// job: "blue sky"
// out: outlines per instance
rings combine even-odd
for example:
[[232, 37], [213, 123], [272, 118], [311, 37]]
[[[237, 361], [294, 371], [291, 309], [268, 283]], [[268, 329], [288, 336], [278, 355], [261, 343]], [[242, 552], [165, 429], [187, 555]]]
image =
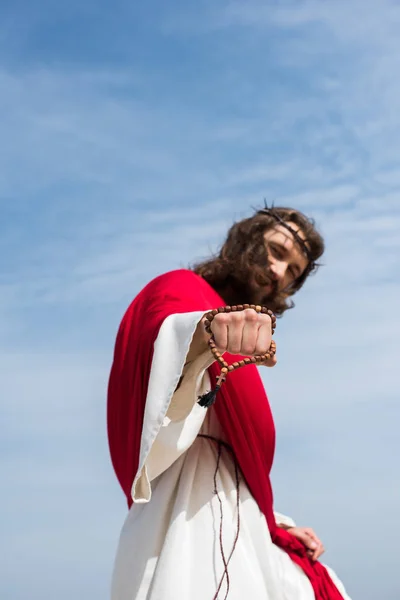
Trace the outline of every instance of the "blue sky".
[[105, 391], [116, 329], [125, 308], [143, 284], [159, 272], [185, 265], [217, 248], [228, 226], [267, 198], [314, 216], [328, 243], [324, 268], [307, 284], [277, 330], [279, 366], [263, 374], [276, 417], [279, 442], [273, 476], [277, 509], [294, 517], [299, 524], [314, 527], [327, 546], [326, 560], [342, 575], [353, 598], [399, 600], [400, 584], [397, 570], [399, 527], [398, 359], [400, 280], [400, 86], [398, 81], [400, 5], [389, 0], [265, 1], [107, 2], [103, 0], [65, 3], [16, 1], [0, 4], [0, 197], [2, 210], [0, 243], [1, 471], [3, 475], [0, 595], [8, 600], [56, 598], [60, 599], [107, 600], [114, 554], [126, 507], [109, 463], [105, 424]]

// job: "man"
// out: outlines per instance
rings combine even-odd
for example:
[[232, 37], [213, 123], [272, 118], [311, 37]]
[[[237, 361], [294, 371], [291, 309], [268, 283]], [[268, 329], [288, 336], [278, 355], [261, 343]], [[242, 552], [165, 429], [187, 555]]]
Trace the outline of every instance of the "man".
[[[108, 394], [108, 432], [113, 465], [130, 507], [121, 535], [113, 577], [112, 600], [215, 600], [220, 599], [241, 600], [247, 596], [253, 600], [346, 600], [350, 599], [335, 574], [317, 560], [325, 550], [312, 529], [298, 527], [288, 518], [274, 512], [269, 475], [273, 460], [275, 433], [269, 404], [256, 366], [251, 364], [233, 371], [220, 365], [254, 360], [262, 354], [265, 366], [274, 366], [271, 315], [260, 308], [266, 306], [280, 316], [291, 306], [290, 297], [301, 288], [324, 251], [324, 244], [312, 221], [296, 210], [266, 207], [251, 217], [233, 225], [218, 255], [187, 270], [173, 271], [150, 282], [128, 308], [118, 332]], [[212, 333], [214, 343], [210, 345], [207, 329]]]

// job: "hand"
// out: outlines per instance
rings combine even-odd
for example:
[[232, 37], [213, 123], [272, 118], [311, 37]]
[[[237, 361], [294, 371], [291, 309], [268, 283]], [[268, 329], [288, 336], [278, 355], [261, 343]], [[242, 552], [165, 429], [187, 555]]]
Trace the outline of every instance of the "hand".
[[[228, 352], [231, 354], [239, 354], [245, 356], [252, 356], [266, 353], [270, 348], [272, 337], [272, 323], [269, 314], [258, 313], [252, 309], [246, 309], [242, 311], [216, 314], [212, 321], [211, 328], [217, 348], [222, 352]], [[272, 357], [263, 364], [270, 366], [274, 366], [275, 362]]]
[[304, 544], [307, 549], [307, 553], [310, 558], [315, 561], [326, 551], [322, 543], [311, 528], [293, 527], [287, 529], [291, 534]]

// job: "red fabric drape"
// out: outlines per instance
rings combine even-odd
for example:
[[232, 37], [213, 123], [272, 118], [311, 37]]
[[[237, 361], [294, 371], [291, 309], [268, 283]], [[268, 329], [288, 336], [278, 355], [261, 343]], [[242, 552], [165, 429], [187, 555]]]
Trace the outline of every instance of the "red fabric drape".
[[[109, 383], [107, 412], [109, 445], [112, 461], [116, 474], [130, 506], [132, 483], [138, 468], [141, 433], [154, 343], [164, 319], [171, 314], [199, 311], [205, 311], [225, 304], [223, 299], [200, 277], [188, 270], [178, 270], [158, 277], [148, 284], [131, 304], [124, 316], [118, 332]], [[227, 440], [233, 449], [247, 484], [260, 509], [266, 518], [273, 542], [286, 551], [308, 576], [313, 587], [316, 600], [344, 600], [321, 563], [310, 561], [302, 544], [293, 535], [276, 526], [273, 510], [273, 497], [269, 474], [272, 466], [275, 444], [275, 429], [269, 403], [257, 368], [253, 364], [230, 374], [217, 396], [217, 400], [210, 410], [215, 410]], [[212, 382], [219, 373], [219, 367], [215, 362], [209, 369]]]

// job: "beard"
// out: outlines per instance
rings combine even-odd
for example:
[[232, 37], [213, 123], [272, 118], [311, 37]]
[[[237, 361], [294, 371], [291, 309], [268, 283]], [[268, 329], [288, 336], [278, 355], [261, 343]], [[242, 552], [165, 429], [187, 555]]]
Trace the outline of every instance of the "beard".
[[247, 304], [253, 304], [266, 306], [272, 310], [274, 310], [279, 293], [278, 283], [273, 275], [269, 266], [269, 258], [264, 243], [257, 239], [254, 243], [247, 254], [239, 253], [230, 257], [229, 270], [220, 292], [225, 301], [230, 305]]
[[228, 305], [249, 304], [261, 305], [273, 309], [278, 293], [278, 284], [267, 271], [263, 276], [261, 283], [250, 268], [247, 276], [239, 277], [234, 273], [226, 279], [226, 284], [221, 292], [221, 294]]

